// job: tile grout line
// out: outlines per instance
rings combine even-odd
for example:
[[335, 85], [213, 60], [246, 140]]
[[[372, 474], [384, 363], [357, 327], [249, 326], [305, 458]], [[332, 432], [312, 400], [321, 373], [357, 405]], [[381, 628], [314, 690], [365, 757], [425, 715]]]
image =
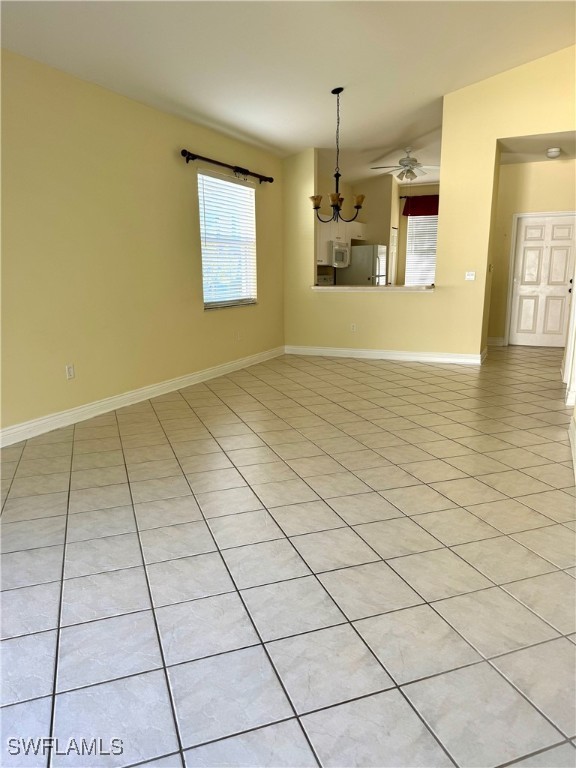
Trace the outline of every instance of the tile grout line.
[[[11, 489], [17, 474], [19, 468], [23, 458], [24, 452], [28, 442], [26, 439], [23, 443], [22, 450], [18, 459], [17, 460], [17, 465], [8, 485], [8, 490], [7, 488], [6, 494], [2, 501], [0, 513], [0, 520], [3, 524], [2, 518], [4, 514], [4, 510], [10, 494]], [[2, 486], [2, 495], [4, 490]], [[4, 484], [0, 482], [0, 486]], [[1, 455], [1, 448], [0, 453]]]
[[[341, 613], [345, 621], [342, 623], [351, 627], [356, 636], [367, 650], [371, 656], [395, 685], [396, 689], [402, 694], [406, 701], [407, 698], [401, 691], [392, 675], [388, 671], [369, 645], [358, 631], [352, 622], [344, 614], [335, 600], [319, 579], [317, 574], [309, 567], [310, 573], [323, 592], [331, 601], [339, 613]], [[272, 666], [279, 681], [290, 703], [299, 722], [301, 715], [299, 715], [294, 704], [285, 687], [279, 672], [274, 664], [273, 660], [268, 651], [267, 644], [262, 640], [261, 636], [248, 607], [244, 601], [241, 590], [237, 587], [242, 602], [260, 638], [269, 661]], [[416, 710], [412, 707], [411, 703], [409, 703], [421, 722], [432, 737], [455, 766], [457, 765], [455, 761], [440, 740]], [[300, 723], [300, 726], [320, 766], [322, 764], [302, 723]], [[305, 562], [289, 537], [286, 536], [287, 541], [290, 543], [297, 556]], [[226, 563], [225, 558], [222, 557], [230, 576], [236, 585], [236, 582]], [[330, 627], [322, 627], [312, 631], [321, 631], [330, 628]], [[373, 550], [379, 559], [380, 555]], [[348, 529], [352, 528], [346, 523]], [[301, 578], [309, 578], [309, 576], [304, 576]], [[373, 691], [370, 695], [376, 695]], [[274, 642], [272, 640], [266, 642]]]
[[[232, 583], [235, 588], [235, 592], [241, 602], [245, 612], [250, 621], [264, 653], [280, 687], [297, 721], [311, 752], [320, 768], [322, 765], [316, 752], [307, 734], [299, 721], [296, 710], [281, 678], [272, 662], [271, 658], [257, 626], [248, 608], [224, 557], [223, 557], [202, 509], [198, 503], [194, 491], [190, 485], [191, 494], [197, 503], [205, 525], [217, 549], [216, 549]], [[192, 745], [191, 750], [199, 745]], [[178, 456], [176, 460], [180, 463]], [[182, 751], [182, 756], [184, 761], [184, 755]]]
[[[398, 555], [388, 558], [384, 558], [376, 553], [378, 559], [350, 565], [342, 565], [336, 568], [323, 569], [323, 570], [316, 572], [321, 575], [348, 570], [382, 561], [388, 564], [392, 561], [401, 560], [416, 554], [425, 554], [439, 551], [442, 549], [451, 549], [446, 545], [428, 550], [423, 550], [413, 553]], [[495, 587], [505, 589], [507, 586], [536, 578], [550, 576], [572, 570], [574, 566], [557, 567], [554, 565], [554, 569], [540, 574], [526, 575], [508, 581], [498, 582], [494, 582], [487, 587], [485, 586], [459, 594], [475, 594]], [[248, 544], [244, 544], [233, 547], [228, 547], [221, 550], [214, 550], [183, 555], [165, 560], [151, 562], [147, 565], [155, 565], [179, 560], [190, 559], [207, 555], [212, 554], [217, 551], [227, 551], [270, 543], [274, 541], [279, 541], [290, 537], [282, 531], [282, 536]], [[100, 571], [79, 576], [70, 577], [64, 581], [86, 578], [92, 576], [105, 574], [120, 570], [132, 570], [140, 566], [137, 564], [130, 566], [123, 566], [103, 571]], [[272, 585], [288, 581], [299, 580], [307, 575], [305, 575], [294, 576], [258, 585], [253, 585], [243, 588], [244, 590], [258, 588], [259, 586]], [[76, 622], [66, 626], [78, 626], [85, 623], [91, 623], [94, 621], [104, 620], [111, 617], [104, 617], [101, 619], [91, 619], [80, 622]], [[460, 595], [457, 595], [433, 599], [425, 602], [435, 603], [442, 602]], [[312, 533], [323, 533], [332, 531], [343, 530], [346, 526], [339, 526], [338, 528], [324, 529]], [[23, 586], [5, 590], [6, 593], [17, 592], [20, 590], [30, 588], [27, 586]], [[40, 630], [37, 632], [29, 632], [13, 636], [14, 637], [22, 637], [31, 634], [38, 634], [51, 630]], [[180, 601], [176, 604], [206, 599], [202, 597]], [[43, 586], [47, 584], [61, 583], [58, 579], [51, 582], [43, 582], [35, 586]], [[574, 633], [570, 630], [563, 632], [553, 627], [557, 631], [566, 636]], [[191, 523], [180, 523], [167, 527], [176, 527], [180, 525], [188, 525]], [[392, 611], [386, 611], [378, 614], [373, 614], [373, 616], [384, 615]], [[470, 565], [467, 561], [463, 562], [475, 570], [475, 566]], [[134, 610], [127, 613], [137, 613], [142, 612], [139, 610]], [[407, 582], [405, 582], [412, 590], [416, 589]], [[480, 575], [489, 580], [489, 578], [479, 571]], [[131, 535], [129, 534], [118, 534], [118, 536]], [[227, 516], [232, 518], [236, 516], [234, 514]], [[387, 522], [387, 520], [382, 520], [374, 522]], [[312, 534], [302, 534], [299, 536], [306, 536]], [[489, 541], [492, 539], [485, 539], [479, 541]], [[545, 622], [538, 614], [535, 615]], [[266, 509], [256, 510], [266, 512]], [[530, 610], [534, 612], [529, 606], [525, 606]], [[240, 515], [250, 513], [237, 513]], [[280, 528], [282, 524], [276, 523]], [[392, 518], [396, 520], [403, 518]], [[373, 548], [368, 543], [368, 547]], [[155, 529], [145, 529], [148, 530], [157, 530]], [[393, 609], [396, 610], [404, 610], [402, 609]], [[569, 577], [574, 578], [568, 574]], [[300, 553], [297, 554], [301, 557]], [[514, 599], [519, 600], [519, 598]]]
[[[237, 418], [245, 425], [246, 425], [252, 434], [256, 434], [259, 438], [261, 433], [257, 432], [254, 431], [247, 422], [245, 422], [241, 415], [239, 415], [232, 409], [220, 398], [221, 402], [224, 403], [225, 407], [233, 413], [235, 413], [236, 417]], [[318, 415], [311, 411], [310, 413], [319, 418], [327, 424], [331, 424], [336, 430], [341, 431], [338, 426]], [[62, 594], [64, 586], [64, 579], [62, 579], [61, 582], [60, 608], [60, 613], [62, 609]], [[204, 520], [204, 522], [207, 526], [207, 529], [211, 531], [209, 522], [207, 522], [208, 518], [205, 518], [203, 510], [202, 509], [200, 510]], [[529, 647], [534, 647], [534, 645], [538, 645], [543, 644], [547, 642], [553, 642], [553, 641], [558, 638], [554, 638], [534, 644]], [[562, 525], [561, 521], [559, 521], [551, 520], [550, 526], [542, 526], [545, 527], [550, 527], [553, 525]], [[241, 386], [234, 383], [234, 387], [235, 386], [243, 390], [247, 395], [249, 397], [253, 398], [253, 394], [252, 396], [248, 391], [243, 389]], [[142, 546], [140, 542], [141, 552], [145, 571], [146, 573], [147, 571], [147, 565], [144, 560], [143, 555]], [[323, 451], [323, 455], [329, 455], [339, 463], [337, 456], [329, 454], [327, 454], [318, 446], [319, 450]], [[354, 531], [355, 530], [351, 524], [344, 520], [345, 526], [343, 526], [342, 528], [343, 530], [346, 525], [346, 527], [350, 528]], [[554, 573], [556, 573], [565, 570], [565, 569], [559, 567], [554, 564], [553, 564], [555, 569]], [[461, 560], [474, 569], [481, 573], [481, 572], [461, 557], [459, 556]], [[277, 523], [276, 523], [281, 528], [279, 529], [283, 531], [285, 539], [287, 537], [289, 541], [290, 540], [292, 539], [286, 535], [285, 531], [282, 527], [282, 526]], [[149, 583], [148, 585], [149, 593], [152, 606], [152, 610], [154, 611], [154, 605], [152, 601], [150, 587]], [[310, 574], [314, 576], [315, 576], [316, 579], [320, 584], [323, 588], [323, 586], [319, 580], [318, 575], [315, 573]], [[447, 550], [451, 551], [451, 548], [441, 542], [442, 548], [449, 549]], [[490, 663], [490, 659], [486, 659], [486, 657], [482, 658], [481, 658], [479, 662], [474, 662], [476, 663], [480, 663], [485, 660], [488, 660], [489, 665]], [[351, 470], [349, 470], [343, 465], [340, 466], [344, 466], [344, 468], [347, 472], [351, 472], [351, 474], [355, 475], [355, 471]], [[263, 509], [266, 510], [266, 513], [271, 515], [271, 517], [273, 517], [273, 513], [272, 515], [268, 509], [267, 509], [265, 505], [264, 505]], [[508, 534], [503, 534], [507, 538], [512, 541], [516, 541]], [[292, 399], [289, 394], [282, 393], [285, 400], [286, 396], [288, 399]], [[260, 407], [264, 408], [268, 410], [268, 405], [267, 407], [264, 403], [260, 403]], [[311, 442], [314, 443], [314, 440], [311, 440], [303, 435], [303, 439]], [[307, 485], [308, 485], [305, 478], [300, 477], [299, 479]], [[156, 414], [156, 416], [158, 420], [162, 427], [162, 421], [160, 417]], [[547, 439], [552, 445], [553, 439], [551, 438], [546, 438], [544, 441], [545, 443]], [[406, 515], [400, 511], [400, 513], [409, 519], [412, 519], [412, 516]], [[299, 429], [295, 428], [288, 424], [290, 423], [288, 422], [284, 422], [287, 424], [290, 426], [291, 429], [295, 429], [296, 431], [300, 431]], [[275, 453], [274, 447], [270, 445], [266, 446]], [[139, 540], [140, 541], [139, 530], [137, 520], [136, 521], [137, 529]], [[188, 402], [188, 405], [192, 412], [194, 412], [194, 408]], [[552, 466], [555, 464], [559, 466], [561, 465], [561, 462], [552, 462]], [[523, 577], [522, 579], [518, 579], [517, 581], [522, 581], [532, 577]], [[287, 460], [283, 460], [281, 456], [280, 458], [285, 466], [286, 464], [287, 466]], [[494, 585], [496, 586], [502, 590], [505, 591], [502, 585]], [[514, 687], [515, 687], [513, 684], [504, 677], [504, 680]], [[241, 469], [239, 469], [235, 464], [235, 469], [241, 473], [239, 474], [242, 474]], [[325, 397], [325, 394], [318, 393], [318, 397]], [[353, 439], [355, 439], [354, 435], [348, 435], [347, 433], [343, 433], [345, 434]], [[328, 504], [329, 506], [329, 500], [322, 499], [323, 502]], [[534, 611], [530, 611], [532, 612], [542, 620], [544, 620]], [[262, 384], [269, 387], [270, 385], [263, 381], [262, 380]], [[563, 489], [558, 489], [550, 487], [552, 488], [549, 490], [553, 490], [555, 491], [559, 490], [561, 491]], [[216, 542], [217, 550], [219, 552], [221, 552], [220, 548]], [[513, 653], [517, 651], [511, 651], [504, 654], [499, 654], [502, 655], [506, 655], [509, 653]], [[383, 558], [379, 555], [377, 556], [381, 559], [378, 561], [382, 561], [385, 562]], [[66, 515], [68, 521], [68, 516], [70, 512], [68, 508]], [[527, 551], [532, 552], [529, 547], [524, 547]], [[61, 630], [61, 629], [62, 628], [58, 629], [58, 638], [59, 638]], [[252, 621], [251, 616], [251, 615], [249, 611], [246, 612]], [[65, 535], [64, 543], [64, 547], [66, 547], [66, 537]], [[513, 468], [511, 468], [511, 471], [520, 471], [521, 473], [521, 470], [516, 470]], [[293, 549], [297, 552], [295, 548], [293, 543], [291, 541]], [[433, 536], [434, 537], [435, 536], [428, 531], [426, 531], [428, 534]], [[514, 444], [511, 444], [513, 448], [514, 448], [518, 447]], [[334, 510], [335, 514], [339, 517], [341, 516]], [[340, 608], [339, 607], [332, 597], [333, 601], [338, 608]], [[339, 528], [335, 529], [327, 529], [330, 530], [342, 530]], [[358, 414], [354, 414], [359, 418], [363, 418], [362, 416], [358, 416]], [[168, 441], [171, 446], [173, 445], [170, 442], [170, 438], [168, 438]], [[136, 519], [136, 516], [134, 511], [134, 507], [133, 505], [133, 510], [134, 516]], [[238, 594], [240, 594], [240, 590], [236, 587]], [[431, 605], [426, 600], [424, 604]], [[550, 491], [541, 491], [543, 492], [538, 492], [541, 493], [546, 493]], [[217, 393], [213, 393], [215, 397], [218, 397]], [[369, 420], [367, 420], [367, 423], [374, 423]], [[69, 488], [68, 494], [70, 497], [70, 485]], [[378, 659], [378, 661], [383, 668], [385, 668], [384, 667]], [[525, 605], [518, 600], [517, 600], [521, 605]], [[557, 425], [550, 424], [550, 427], [555, 426]], [[528, 610], [532, 610], [529, 607], [525, 606], [523, 606], [528, 608]], [[166, 666], [164, 662], [164, 668], [166, 671]], [[177, 459], [179, 463], [181, 467], [180, 461], [181, 460]], [[251, 488], [250, 484], [248, 482], [248, 487]], [[413, 590], [416, 591], [413, 587], [409, 587]], [[227, 379], [231, 377], [221, 377]], [[263, 646], [265, 647], [265, 644], [261, 641]], [[178, 728], [177, 723], [175, 719], [176, 724], [176, 728]], [[264, 727], [266, 726], [258, 726], [258, 728]], [[517, 758], [511, 762], [516, 762]], [[226, 451], [222, 451], [223, 452], [226, 456]], [[532, 706], [533, 707], [535, 706], [530, 702], [529, 702]], [[301, 406], [300, 404], [300, 407], [302, 407], [306, 408], [306, 406]], [[498, 658], [499, 656], [498, 655], [493, 658]], [[277, 582], [275, 583], [280, 583], [284, 580], [279, 581], [281, 582]], [[449, 440], [452, 438], [444, 438]], [[422, 525], [418, 526], [422, 529]], [[444, 617], [440, 617], [445, 621]], [[356, 566], [348, 566], [351, 567], [358, 567]], [[516, 599], [513, 595], [510, 596]], [[231, 382], [234, 380], [230, 378]], [[510, 498], [516, 498], [514, 497], [507, 497]], [[27, 633], [30, 634], [36, 634], [34, 633]], [[437, 673], [440, 674], [446, 674], [444, 673]], [[72, 475], [72, 469], [71, 471], [71, 477]], [[149, 530], [154, 530], [154, 528], [153, 528]], [[371, 547], [367, 543], [367, 546]], [[453, 553], [457, 555], [459, 554], [457, 553]], [[539, 555], [537, 556], [541, 557], [543, 556]], [[232, 583], [235, 583], [234, 579]], [[347, 620], [349, 624], [351, 622]], [[160, 642], [160, 648], [161, 646], [161, 640]], [[290, 699], [288, 696], [288, 700], [290, 701]], [[509, 471], [507, 470], [501, 470], [504, 471]], [[513, 582], [507, 582], [510, 583], [515, 583]], [[489, 587], [485, 589], [492, 588], [490, 587]], [[370, 449], [367, 445], [366, 448], [367, 446], [370, 451]], [[227, 564], [225, 563], [225, 564], [227, 568]], [[157, 633], [158, 631], [158, 626], [157, 628]], [[330, 414], [327, 415], [330, 417]], [[165, 527], [163, 526], [158, 526], [161, 527]], [[99, 538], [103, 538], [101, 537], [96, 537]], [[518, 543], [522, 543], [520, 542], [515, 542]], [[452, 545], [455, 546], [459, 546], [457, 545]], [[298, 552], [299, 557], [301, 557], [299, 554]], [[481, 590], [476, 590], [479, 591], [483, 591]], [[247, 610], [246, 607], [245, 605], [245, 609]], [[316, 630], [311, 630], [314, 631], [318, 631]], [[280, 679], [280, 683], [282, 684], [281, 681]], [[434, 368], [434, 366], [430, 367]], [[536, 529], [534, 530], [538, 530], [540, 529]], [[517, 533], [519, 532], [515, 532], [513, 533]], [[308, 534], [304, 534], [302, 535], [306, 535]], [[230, 575], [231, 575], [229, 571], [228, 571]], [[306, 577], [302, 577], [300, 578], [304, 578]], [[188, 601], [184, 601], [182, 602], [186, 602]], [[182, 663], [186, 663], [188, 662], [184, 662]], [[53, 709], [53, 713], [54, 715], [54, 711]], [[213, 536], [212, 532], [211, 535]], [[491, 579], [488, 580], [491, 581]], [[273, 408], [273, 403], [272, 406]], [[353, 413], [355, 412], [350, 412]], [[491, 435], [486, 435], [489, 436]], [[21, 456], [22, 458], [22, 453]], [[394, 465], [397, 466], [399, 465]], [[426, 485], [428, 484], [423, 484]], [[532, 529], [527, 529], [530, 530]], [[510, 593], [505, 593], [508, 594]], [[555, 628], [554, 629], [556, 632]], [[56, 658], [57, 660], [57, 655]], [[371, 695], [373, 694], [368, 694]]]
[[507, 768], [511, 766], [517, 765], [521, 760], [525, 760], [537, 756], [542, 755], [549, 751], [565, 744], [569, 744], [571, 747], [575, 746], [573, 745], [570, 739], [566, 739], [561, 742], [556, 744], [550, 745], [541, 749], [524, 755], [519, 758], [515, 758], [511, 761], [503, 763], [495, 768]]
[[[393, 684], [389, 686], [364, 694], [330, 704], [309, 709], [295, 716], [300, 717], [333, 708], [349, 702], [365, 698], [392, 690], [399, 690], [410, 685], [440, 677], [446, 674], [486, 663], [526, 650], [550, 644], [566, 637], [560, 638], [549, 638], [525, 647], [499, 653], [489, 657], [480, 657], [476, 660], [470, 662], [459, 664], [455, 667], [408, 680], [400, 683], [396, 682], [392, 674], [385, 669]], [[166, 665], [166, 669], [169, 670], [198, 661], [208, 660], [234, 653], [239, 651], [296, 638], [328, 629], [346, 626], [352, 622], [348, 620], [327, 626], [277, 638], [263, 642], [259, 640], [251, 644], [192, 658]], [[154, 672], [163, 671], [164, 667], [160, 665], [149, 669], [118, 676], [61, 690], [57, 695], [99, 687], [111, 683], [134, 678]], [[25, 703], [51, 698], [51, 694], [43, 694], [4, 705], [1, 709], [6, 709]], [[256, 726], [248, 730], [255, 730], [272, 725], [277, 721]], [[422, 603], [415, 606], [409, 606], [393, 613], [426, 605]], [[216, 742], [230, 737], [224, 736], [211, 740]], [[353, 621], [363, 621], [375, 617], [371, 616]], [[564, 736], [566, 740], [570, 741], [574, 737]], [[514, 683], [505, 678], [508, 683], [514, 687]], [[374, 657], [374, 654], [369, 645], [368, 649]], [[383, 663], [375, 657], [381, 667]], [[294, 719], [294, 715], [284, 719]], [[534, 708], [538, 709], [533, 703], [529, 702]], [[149, 611], [144, 609], [141, 613]], [[107, 618], [118, 618], [115, 616]], [[100, 619], [101, 622], [107, 619]], [[559, 726], [554, 726], [557, 730]]]
[[[531, 703], [531, 701], [530, 703], [528, 699], [526, 699], [531, 706], [533, 706]], [[462, 639], [466, 640], [463, 638], [462, 638]], [[483, 656], [483, 655], [484, 654], [480, 655]], [[442, 618], [444, 617], [439, 617]], [[412, 706], [411, 703], [410, 705]], [[351, 527], [350, 525], [349, 527]], [[464, 562], [466, 562], [465, 560]], [[470, 565], [469, 563], [468, 565]], [[525, 696], [524, 698], [526, 698]], [[548, 719], [547, 717], [546, 719]], [[440, 741], [439, 743], [441, 743]], [[442, 744], [441, 746], [443, 746]], [[305, 480], [304, 481], [305, 483]], [[476, 568], [476, 570], [477, 570], [477, 569]], [[330, 595], [330, 597], [331, 597], [331, 596]], [[337, 605], [337, 607], [338, 607], [338, 606]], [[458, 634], [459, 634], [459, 633], [458, 632]], [[363, 638], [362, 637], [362, 639], [363, 639]], [[370, 650], [371, 650], [371, 649], [370, 648]], [[484, 658], [485, 658], [485, 657], [484, 656]], [[379, 660], [378, 659], [378, 661], [379, 661]], [[393, 678], [392, 677], [392, 679], [393, 679]], [[504, 679], [505, 679], [505, 678], [504, 677]], [[415, 711], [416, 711], [416, 710], [415, 709]], [[418, 712], [418, 714], [419, 714], [419, 713]], [[433, 735], [434, 735], [434, 734], [433, 733]]]
[[[154, 623], [156, 641], [157, 641], [162, 666], [163, 676], [171, 712], [173, 725], [177, 743], [177, 747], [180, 757], [181, 765], [185, 765], [183, 747], [173, 694], [169, 679], [168, 671], [157, 617], [144, 553], [144, 549], [142, 544], [137, 516], [134, 507], [134, 502], [131, 485], [128, 479], [128, 472], [125, 460], [124, 448], [122, 440], [120, 435], [120, 442], [122, 454], [124, 458], [124, 467], [127, 478], [128, 491], [130, 495], [131, 504], [139, 550], [142, 561], [142, 567], [143, 575], [145, 580], [151, 615]], [[117, 412], [115, 411], [116, 424], [120, 434]], [[153, 755], [151, 759], [156, 759]]]
[[[406, 700], [418, 715], [426, 727], [441, 747], [446, 753], [449, 758], [453, 760], [450, 754], [431, 728], [429, 727], [424, 718], [416, 709], [409, 700], [400, 687], [398, 687], [402, 694]], [[393, 677], [373, 651], [369, 645], [358, 631], [352, 622], [347, 620], [354, 630], [359, 638], [368, 649], [377, 662], [381, 665], [385, 672], [395, 682]], [[513, 687], [522, 697], [527, 703], [537, 711], [557, 730], [559, 730], [552, 721], [533, 703], [530, 700], [525, 694], [513, 685]], [[431, 604], [420, 595], [417, 590], [413, 590], [424, 600], [425, 604], [432, 608], [442, 621], [446, 621], [446, 619], [440, 614], [438, 612], [432, 604]], [[454, 627], [448, 621], [448, 623], [452, 628], [461, 638], [467, 645], [471, 645], [461, 633]], [[510, 683], [505, 676], [501, 673], [499, 669], [494, 667], [494, 665], [490, 665], [499, 675], [505, 682]], [[452, 553], [457, 555], [463, 562], [471, 567], [479, 573], [486, 578], [479, 570], [460, 557], [458, 553]], [[338, 610], [340, 610], [340, 608], [330, 593], [324, 588], [325, 591], [329, 596]], [[323, 585], [315, 572], [314, 575], [321, 588], [323, 588]], [[379, 557], [381, 562], [385, 562], [383, 558], [369, 545], [368, 545], [375, 553]], [[487, 660], [484, 654], [478, 651], [480, 654], [482, 661], [486, 661]], [[487, 579], [492, 582], [493, 586], [499, 589], [500, 587], [491, 580], [493, 579]], [[544, 622], [547, 624], [556, 632], [555, 628], [550, 625], [549, 622]], [[415, 589], [411, 585], [407, 584], [411, 589]], [[450, 548], [441, 545], [450, 551]], [[347, 524], [349, 528], [353, 530], [351, 526]], [[509, 595], [514, 599], [515, 599], [513, 595]], [[303, 479], [304, 483], [307, 480]], [[296, 551], [299, 556], [299, 553], [296, 549]], [[404, 582], [405, 580], [398, 574], [401, 577]], [[420, 526], [421, 530], [423, 528]], [[473, 649], [475, 647], [472, 645]], [[430, 532], [424, 531], [428, 533]], [[439, 542], [441, 544], [443, 543]]]
[[[506, 538], [518, 544], [528, 551], [534, 554], [547, 562], [556, 569], [561, 570], [565, 570], [574, 567], [573, 565], [558, 565], [544, 556], [521, 542], [515, 540], [513, 536], [519, 534], [543, 530], [560, 526], [565, 527], [572, 531], [575, 530], [567, 524], [575, 521], [570, 520], [561, 522], [550, 519], [547, 523], [536, 527], [521, 529], [506, 533], [495, 528], [488, 523], [485, 524], [494, 528], [495, 535], [486, 536], [465, 541], [456, 542], [451, 544], [446, 544], [436, 537], [437, 536], [418, 523], [418, 518], [443, 512], [453, 512], [462, 511], [469, 512], [475, 516], [480, 522], [487, 522], [465, 507], [449, 507], [445, 509], [426, 512], [408, 514], [402, 511], [397, 507], [399, 513], [397, 516], [384, 518], [357, 523], [348, 523], [337, 510], [330, 506], [331, 499], [340, 499], [365, 495], [370, 495], [378, 491], [372, 491], [335, 497], [321, 498], [307, 502], [296, 502], [289, 504], [272, 507], [263, 506], [258, 509], [250, 510], [207, 518], [207, 520], [215, 520], [236, 518], [240, 515], [249, 514], [253, 512], [267, 511], [275, 520], [273, 510], [280, 508], [295, 507], [305, 503], [313, 503], [322, 502], [329, 506], [331, 511], [343, 521], [343, 525], [332, 528], [328, 528], [311, 531], [306, 531], [302, 533], [284, 534], [290, 538], [296, 538], [343, 528], [350, 527], [354, 529], [372, 525], [379, 522], [387, 522], [391, 520], [409, 519], [417, 523], [422, 530], [437, 539], [442, 547], [451, 548], [475, 543], [495, 540], [501, 538]], [[101, 539], [111, 539], [134, 534], [135, 530], [128, 530], [115, 533], [105, 534], [100, 536], [96, 535], [90, 537], [67, 542], [70, 544], [83, 544], [90, 541], [97, 541]], [[56, 546], [62, 546], [59, 544], [39, 544], [38, 546], [26, 547], [22, 549], [12, 549], [1, 552], [4, 555], [15, 554], [22, 552], [27, 552], [50, 548]], [[156, 530], [162, 528], [171, 528], [190, 524], [197, 521], [192, 520], [161, 525], [156, 525], [149, 528], [139, 529], [143, 531]], [[52, 520], [61, 517], [66, 518], [67, 514], [63, 514], [17, 522], [5, 523], [4, 526], [18, 525], [25, 523], [33, 522], [37, 520]], [[241, 544], [223, 547], [224, 550], [235, 549], [241, 548], [256, 543], [265, 543], [263, 542], [252, 542], [247, 544]], [[95, 512], [107, 512], [116, 509], [124, 508], [128, 505], [121, 505], [117, 507], [104, 508], [100, 510], [92, 510]], [[168, 497], [164, 500], [187, 498], [187, 496], [178, 496], [176, 497]], [[395, 555], [385, 559], [395, 559], [409, 555]], [[92, 511], [77, 513], [70, 513], [73, 515], [91, 514]], [[248, 485], [226, 490], [235, 490], [238, 488], [251, 487]], [[10, 591], [13, 589], [18, 589], [21, 587], [14, 587], [4, 591]], [[305, 482], [307, 478], [298, 478]], [[281, 481], [270, 481], [268, 484]], [[114, 487], [112, 486], [97, 486], [100, 487]], [[403, 490], [401, 488], [391, 490]], [[169, 478], [158, 478], [161, 479], [171, 479]], [[141, 502], [136, 502], [137, 506]], [[276, 524], [281, 525], [276, 520]], [[66, 577], [69, 578], [78, 578], [76, 577]]]
[[[64, 602], [64, 591], [65, 581], [64, 577], [66, 565], [66, 554], [68, 522], [68, 515], [71, 496], [71, 472], [70, 472], [68, 488], [68, 494], [66, 508], [66, 516], [64, 530], [62, 552], [62, 562], [60, 582], [60, 590], [56, 631], [56, 638], [54, 658], [54, 670], [51, 701], [51, 711], [49, 725], [49, 736], [54, 738], [56, 725], [56, 713], [59, 660], [62, 626]], [[51, 768], [53, 761], [53, 746], [51, 741], [48, 751], [47, 764], [48, 768]], [[72, 426], [72, 448], [70, 462], [70, 466], [72, 463], [72, 458], [74, 451], [74, 437], [76, 426]]]

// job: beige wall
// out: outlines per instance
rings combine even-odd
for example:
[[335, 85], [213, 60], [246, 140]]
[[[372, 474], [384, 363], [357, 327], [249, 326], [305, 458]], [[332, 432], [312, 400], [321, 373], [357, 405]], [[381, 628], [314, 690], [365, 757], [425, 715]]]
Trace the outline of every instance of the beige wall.
[[355, 184], [352, 191], [354, 195], [365, 194], [366, 198], [359, 218], [366, 223], [366, 240], [370, 243], [389, 245], [391, 226], [397, 226], [398, 208], [398, 184], [396, 178], [391, 174], [381, 174], [376, 177], [364, 180]]
[[[317, 158], [315, 149], [308, 149], [301, 153], [286, 159], [283, 164], [284, 200], [290, 204], [290, 215], [284, 227], [284, 287], [289, 286], [291, 295], [298, 295], [310, 293], [310, 288], [315, 282], [315, 216], [309, 198], [314, 193], [317, 168]], [[300, 308], [297, 303], [285, 301], [285, 326], [297, 327], [300, 317]]]
[[[4, 53], [2, 77], [2, 159], [3, 163], [2, 282], [3, 423], [4, 427], [190, 373], [283, 345], [283, 315], [282, 166], [277, 157], [11, 53]], [[182, 147], [275, 177], [276, 182], [257, 187], [258, 306], [203, 311], [195, 172], [178, 154]], [[65, 381], [65, 364], [75, 364], [76, 379]]]
[[505, 336], [506, 315], [508, 294], [513, 215], [519, 213], [532, 213], [552, 211], [576, 211], [576, 160], [550, 160], [541, 162], [506, 165], [500, 166], [499, 185], [496, 215], [494, 219], [489, 261], [494, 265], [488, 336], [494, 338], [501, 338]]
[[[286, 286], [287, 317], [286, 344], [298, 346], [337, 347], [478, 355], [486, 344], [487, 331], [485, 298], [492, 203], [497, 174], [497, 140], [503, 137], [567, 131], [575, 128], [574, 46], [447, 95], [444, 100], [440, 212], [436, 289], [434, 293], [351, 293], [310, 291], [311, 280], [290, 280]], [[476, 271], [476, 282], [464, 281], [465, 271]], [[286, 195], [286, 207], [291, 210], [297, 202]], [[350, 331], [351, 322], [357, 326], [356, 334]], [[473, 186], [467, 182], [468, 177], [475, 180]]]

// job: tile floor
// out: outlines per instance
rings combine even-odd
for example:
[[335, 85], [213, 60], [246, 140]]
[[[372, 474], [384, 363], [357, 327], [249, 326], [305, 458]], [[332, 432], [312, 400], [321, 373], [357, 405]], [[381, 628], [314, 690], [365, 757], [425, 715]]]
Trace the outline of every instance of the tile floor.
[[[576, 500], [567, 427], [570, 417], [559, 375], [561, 350], [514, 348], [493, 350], [483, 367], [286, 356], [3, 449], [2, 624], [3, 766], [46, 766], [49, 759], [20, 740], [57, 737], [50, 766], [243, 766], [247, 767], [364, 766], [403, 768], [518, 766], [561, 768], [575, 765]], [[113, 752], [111, 739], [121, 739], [123, 754], [79, 755], [82, 740], [100, 739], [98, 752]]]

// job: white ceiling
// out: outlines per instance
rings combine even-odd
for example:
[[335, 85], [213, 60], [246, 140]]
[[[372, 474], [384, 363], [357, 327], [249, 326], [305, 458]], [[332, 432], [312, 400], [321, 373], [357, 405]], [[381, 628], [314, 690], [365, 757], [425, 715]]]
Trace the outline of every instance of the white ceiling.
[[[40, 2], [20, 0], [2, 3], [2, 46], [140, 101], [267, 148], [283, 156], [309, 147], [334, 148], [335, 98], [330, 92], [334, 86], [345, 86], [341, 101], [342, 170], [349, 181], [378, 173], [369, 166], [395, 164], [408, 145], [422, 164], [439, 163], [442, 95], [575, 43], [575, 6], [572, 2], [504, 0], [498, 2], [452, 1], [346, 1], [168, 2]], [[345, 166], [348, 150], [350, 167]]]

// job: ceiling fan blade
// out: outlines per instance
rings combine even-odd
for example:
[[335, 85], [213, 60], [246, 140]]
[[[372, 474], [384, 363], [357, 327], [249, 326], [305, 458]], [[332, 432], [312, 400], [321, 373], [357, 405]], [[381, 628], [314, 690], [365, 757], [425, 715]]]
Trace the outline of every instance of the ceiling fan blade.
[[397, 165], [395, 166], [382, 166], [372, 167], [370, 168], [375, 170], [378, 169], [384, 169], [399, 170], [403, 167], [398, 165]]
[[412, 169], [414, 170], [414, 172], [418, 175], [427, 175], [427, 171], [423, 170], [424, 169], [420, 167], [416, 167]]

